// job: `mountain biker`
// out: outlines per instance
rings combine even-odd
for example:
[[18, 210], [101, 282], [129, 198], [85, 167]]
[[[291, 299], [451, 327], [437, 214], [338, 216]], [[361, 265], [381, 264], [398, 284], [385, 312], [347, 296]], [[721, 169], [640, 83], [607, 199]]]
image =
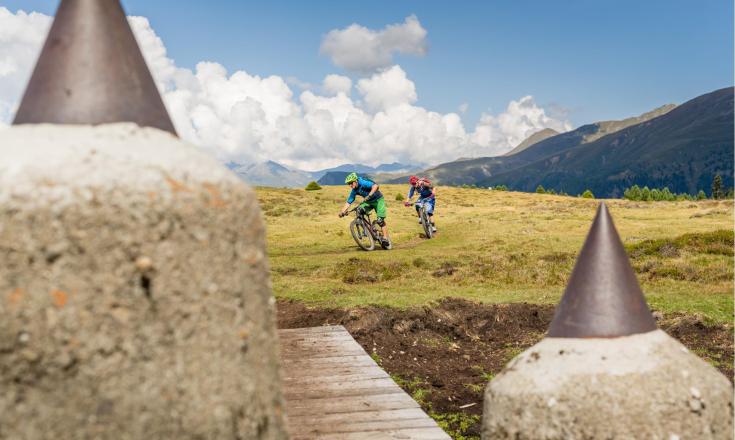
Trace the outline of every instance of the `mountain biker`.
[[386, 215], [386, 206], [384, 198], [379, 189], [379, 185], [371, 180], [366, 178], [360, 177], [354, 172], [346, 176], [345, 183], [351, 187], [351, 191], [346, 202], [339, 215], [341, 217], [346, 216], [350, 206], [354, 201], [357, 195], [363, 196], [363, 202], [358, 206], [367, 213], [375, 209], [377, 217], [377, 222], [381, 227], [383, 235], [381, 244], [387, 249], [391, 248], [387, 225], [385, 221]]
[[423, 205], [431, 224], [432, 232], [436, 232], [435, 220], [434, 219], [435, 197], [435, 191], [429, 179], [424, 177], [420, 178], [416, 176], [410, 176], [409, 181], [410, 185], [407, 200], [404, 204], [406, 206], [410, 206], [414, 193], [417, 193], [419, 197], [415, 204], [416, 209], [420, 225], [422, 221], [418, 211], [420, 206]]

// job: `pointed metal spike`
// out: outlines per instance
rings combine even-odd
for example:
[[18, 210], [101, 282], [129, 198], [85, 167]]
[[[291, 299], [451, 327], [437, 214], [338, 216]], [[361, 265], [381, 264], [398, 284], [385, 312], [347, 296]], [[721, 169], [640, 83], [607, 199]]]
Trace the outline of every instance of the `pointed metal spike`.
[[177, 134], [129, 25], [119, 0], [62, 0], [33, 73], [15, 117], [14, 124], [43, 123], [72, 124], [101, 124], [115, 122], [134, 122], [142, 126], [154, 127]]
[[568, 284], [550, 326], [547, 336], [576, 338], [616, 337], [648, 332], [657, 328], [629, 261], [628, 257], [605, 204], [601, 203], [587, 238], [579, 255]]

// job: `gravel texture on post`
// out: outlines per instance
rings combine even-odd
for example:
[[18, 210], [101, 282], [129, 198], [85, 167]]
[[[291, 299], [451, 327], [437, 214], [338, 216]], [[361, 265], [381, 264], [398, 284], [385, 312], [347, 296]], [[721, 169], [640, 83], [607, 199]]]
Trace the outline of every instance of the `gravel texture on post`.
[[488, 385], [485, 391], [482, 439], [589, 439], [593, 438], [626, 439], [731, 439], [733, 430], [733, 401], [731, 383], [714, 368], [690, 352], [681, 344], [656, 327], [619, 236], [605, 204], [601, 203], [545, 339], [517, 356]]
[[491, 381], [484, 394], [483, 439], [584, 439], [588, 438], [693, 439], [732, 439], [732, 387], [724, 376], [660, 329], [646, 333], [608, 339], [546, 338], [513, 359], [499, 375]]
[[164, 131], [122, 123], [97, 126], [65, 125], [19, 125], [0, 131], [0, 430], [0, 438], [58, 438], [161, 439], [176, 438], [285, 439], [272, 296], [265, 252], [264, 225], [254, 192], [212, 158]]

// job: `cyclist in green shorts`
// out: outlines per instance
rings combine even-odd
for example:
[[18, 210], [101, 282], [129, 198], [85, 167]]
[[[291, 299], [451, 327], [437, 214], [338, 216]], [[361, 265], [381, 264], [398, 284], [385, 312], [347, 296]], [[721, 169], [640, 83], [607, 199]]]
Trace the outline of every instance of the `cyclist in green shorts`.
[[383, 196], [379, 189], [379, 185], [371, 180], [359, 176], [355, 173], [351, 173], [345, 178], [345, 183], [351, 187], [351, 191], [345, 205], [340, 212], [340, 217], [346, 215], [352, 203], [354, 202], [357, 195], [361, 195], [364, 199], [360, 206], [365, 212], [369, 212], [374, 209], [377, 216], [377, 222], [381, 227], [383, 235], [383, 245], [389, 250], [391, 246], [387, 226], [385, 219], [387, 215], [385, 201]]

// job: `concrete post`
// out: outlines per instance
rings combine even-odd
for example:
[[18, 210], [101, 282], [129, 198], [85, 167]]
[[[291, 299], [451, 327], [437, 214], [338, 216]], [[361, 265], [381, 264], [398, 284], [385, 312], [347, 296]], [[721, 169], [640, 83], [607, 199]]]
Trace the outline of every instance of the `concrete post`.
[[500, 374], [488, 384], [485, 392], [482, 439], [585, 439], [589, 438], [704, 439], [731, 439], [733, 431], [732, 389], [728, 380], [714, 368], [688, 351], [683, 345], [656, 328], [614, 225], [605, 205], [601, 204], [549, 330], [547, 337], [512, 360]]
[[[67, 121], [45, 120], [43, 106], [64, 105], [60, 96], [44, 101], [44, 92], [54, 88], [54, 75], [38, 75], [37, 68], [21, 108], [31, 117], [0, 133], [0, 438], [57, 438], [160, 439], [179, 438], [282, 439], [287, 437], [283, 420], [274, 318], [274, 302], [269, 285], [263, 222], [254, 192], [216, 161], [175, 137], [158, 111], [150, 111], [132, 122], [106, 123], [131, 119], [111, 109], [109, 118]], [[46, 69], [64, 69], [62, 57], [54, 57], [55, 63], [44, 62], [58, 48], [74, 54], [71, 58], [80, 61], [91, 33], [79, 38], [63, 20], [71, 20], [87, 29], [107, 29], [114, 33], [128, 27], [123, 13], [110, 13], [109, 8], [119, 8], [118, 0], [64, 0], [38, 64]], [[122, 65], [114, 66], [128, 72], [139, 70], [129, 45], [107, 47]], [[160, 98], [152, 83], [138, 85], [130, 94], [152, 89], [158, 98], [134, 104], [150, 110]], [[115, 90], [116, 84], [99, 85], [105, 76], [88, 74], [82, 78], [95, 78], [96, 89]], [[64, 77], [72, 97], [86, 86]], [[83, 100], [70, 105], [85, 113]], [[88, 69], [101, 67], [90, 61]], [[119, 99], [114, 92], [107, 99]]]

